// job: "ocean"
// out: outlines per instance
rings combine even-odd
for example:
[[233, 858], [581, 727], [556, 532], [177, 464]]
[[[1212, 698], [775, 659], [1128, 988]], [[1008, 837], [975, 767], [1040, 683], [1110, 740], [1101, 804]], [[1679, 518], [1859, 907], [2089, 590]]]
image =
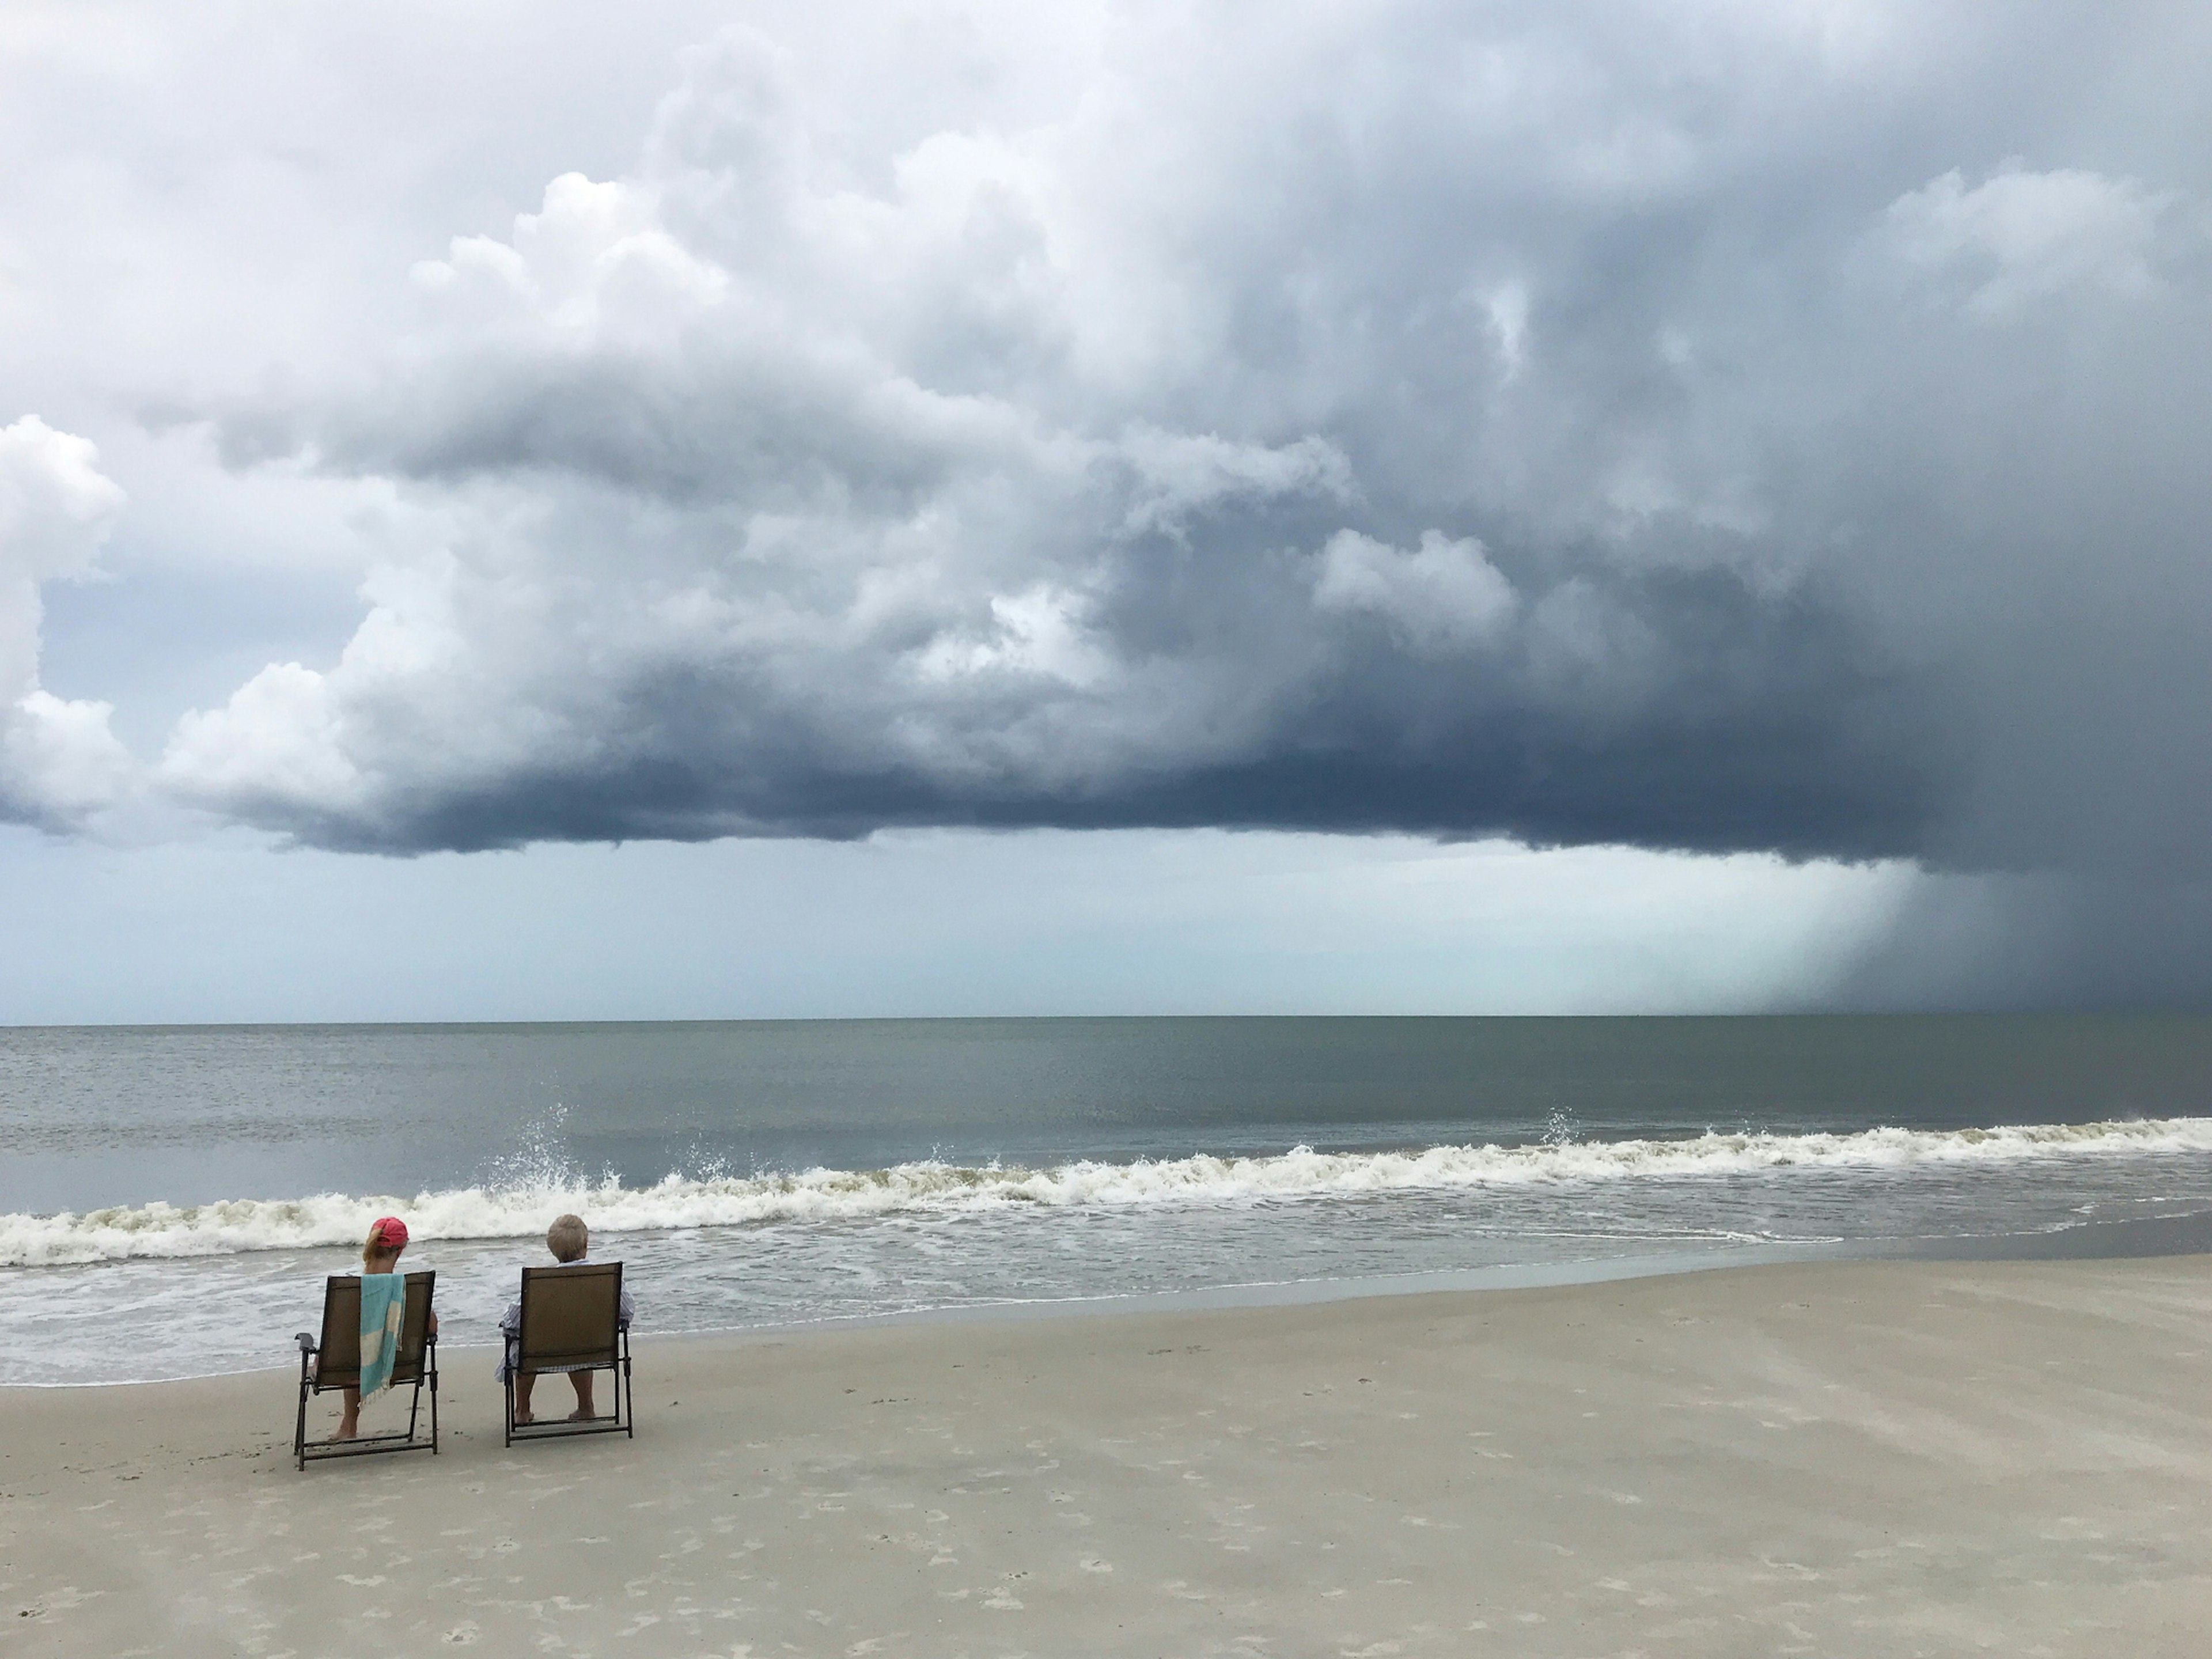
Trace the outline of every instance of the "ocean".
[[625, 1260], [642, 1335], [877, 1316], [1170, 1301], [1277, 1299], [1556, 1279], [1817, 1255], [2100, 1254], [2212, 1248], [2212, 1017], [2008, 1015], [1698, 1018], [1164, 1018], [469, 1025], [0, 1029], [0, 1383], [84, 1382], [198, 1375], [289, 1364], [291, 1334], [314, 1323], [322, 1275], [352, 1266], [368, 1220], [392, 1212], [414, 1232], [405, 1266], [436, 1268], [445, 1347], [488, 1341], [520, 1266], [543, 1259], [543, 1228], [565, 1209], [591, 1223], [596, 1258]]

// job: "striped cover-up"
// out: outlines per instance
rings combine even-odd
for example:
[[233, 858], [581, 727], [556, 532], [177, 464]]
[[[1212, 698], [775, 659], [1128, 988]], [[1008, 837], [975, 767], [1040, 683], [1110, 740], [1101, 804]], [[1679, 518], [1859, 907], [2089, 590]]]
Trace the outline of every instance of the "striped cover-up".
[[360, 1395], [363, 1401], [389, 1386], [403, 1327], [405, 1308], [404, 1275], [362, 1273], [360, 1277]]

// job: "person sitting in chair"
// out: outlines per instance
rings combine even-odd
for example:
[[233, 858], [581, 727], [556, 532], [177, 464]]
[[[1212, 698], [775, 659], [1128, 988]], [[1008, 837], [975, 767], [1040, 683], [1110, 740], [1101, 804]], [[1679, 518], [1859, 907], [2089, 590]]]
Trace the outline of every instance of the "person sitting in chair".
[[[399, 1257], [409, 1242], [409, 1231], [400, 1218], [383, 1216], [371, 1224], [362, 1251], [363, 1275], [396, 1275]], [[350, 1386], [343, 1389], [341, 1419], [335, 1437], [343, 1441], [357, 1437], [362, 1389]], [[431, 1337], [436, 1334], [437, 1321], [434, 1312], [429, 1317], [428, 1329]], [[389, 1373], [388, 1358], [384, 1369]], [[396, 1324], [392, 1334], [396, 1337]]]
[[[589, 1243], [586, 1224], [577, 1215], [563, 1214], [550, 1224], [546, 1237], [547, 1248], [560, 1266], [586, 1265]], [[510, 1303], [501, 1322], [502, 1334], [501, 1357], [495, 1374], [502, 1383], [509, 1376], [509, 1351], [520, 1329], [521, 1304], [519, 1297]], [[579, 1367], [569, 1371], [578, 1405], [568, 1420], [579, 1423], [595, 1418], [592, 1370]], [[514, 1375], [514, 1421], [518, 1426], [535, 1421], [530, 1406], [536, 1373], [522, 1370]], [[621, 1291], [619, 1315], [621, 1327], [626, 1331], [634, 1317], [634, 1300], [626, 1286]]]

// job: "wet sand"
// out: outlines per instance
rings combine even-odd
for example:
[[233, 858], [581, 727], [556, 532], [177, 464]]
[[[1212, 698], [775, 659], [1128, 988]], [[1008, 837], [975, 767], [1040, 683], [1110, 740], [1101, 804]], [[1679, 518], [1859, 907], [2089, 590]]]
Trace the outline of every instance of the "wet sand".
[[444, 1453], [290, 1467], [291, 1372], [100, 1389], [0, 1390], [0, 1649], [11, 1655], [423, 1655], [458, 1646], [570, 1655], [2083, 1655], [2202, 1654], [2212, 1617], [2212, 1256], [2095, 1262], [1843, 1263], [1732, 1270], [1565, 1288], [1370, 1298], [1302, 1307], [928, 1322], [730, 1338], [639, 1340], [639, 1435], [502, 1449], [488, 1353], [446, 1353]]

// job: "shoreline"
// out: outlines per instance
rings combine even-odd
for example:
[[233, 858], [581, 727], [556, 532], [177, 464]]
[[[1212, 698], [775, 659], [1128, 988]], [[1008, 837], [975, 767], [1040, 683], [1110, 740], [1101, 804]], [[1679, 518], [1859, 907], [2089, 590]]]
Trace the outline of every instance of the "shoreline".
[[[639, 1328], [636, 1341], [680, 1344], [907, 1327], [1123, 1317], [1328, 1304], [1381, 1297], [1558, 1288], [1748, 1267], [1845, 1259], [1826, 1243], [1718, 1245], [1711, 1252], [1674, 1252], [1377, 1275], [1224, 1285], [1194, 1289], [956, 1304], [875, 1313], [828, 1315], [816, 1319], [658, 1330]], [[12, 1391], [94, 1390], [148, 1387], [278, 1374], [297, 1375], [296, 1355], [288, 1362], [162, 1377], [0, 1382], [0, 1402]], [[467, 1356], [489, 1358], [498, 1349], [495, 1342], [441, 1340], [441, 1364]]]
[[[640, 1330], [640, 1340], [660, 1343], [914, 1325], [1100, 1317], [1310, 1305], [1412, 1295], [1561, 1288], [1770, 1266], [1894, 1261], [1929, 1262], [2141, 1260], [2212, 1254], [2212, 1211], [2113, 1221], [2093, 1221], [2054, 1231], [1911, 1238], [1896, 1240], [1704, 1240], [1704, 1247], [1403, 1273], [1243, 1283], [1176, 1290], [973, 1302], [795, 1320]], [[294, 1371], [296, 1363], [279, 1362], [143, 1378], [0, 1382], [0, 1398], [11, 1390], [100, 1389]], [[495, 1352], [495, 1342], [447, 1340], [441, 1352], [453, 1358]], [[97, 1271], [112, 1263], [0, 1269], [0, 1285], [10, 1273]], [[179, 1258], [184, 1266], [207, 1258]]]
[[869, 1322], [638, 1340], [638, 1437], [501, 1449], [487, 1351], [447, 1351], [442, 1451], [290, 1469], [290, 1375], [268, 1370], [173, 1382], [0, 1389], [0, 1612], [25, 1652], [383, 1653], [472, 1644], [586, 1653], [1595, 1653], [2197, 1652], [2212, 1608], [2212, 1255], [2082, 1261], [1851, 1261], [1744, 1267], [1541, 1288], [1420, 1292], [1262, 1306]]

